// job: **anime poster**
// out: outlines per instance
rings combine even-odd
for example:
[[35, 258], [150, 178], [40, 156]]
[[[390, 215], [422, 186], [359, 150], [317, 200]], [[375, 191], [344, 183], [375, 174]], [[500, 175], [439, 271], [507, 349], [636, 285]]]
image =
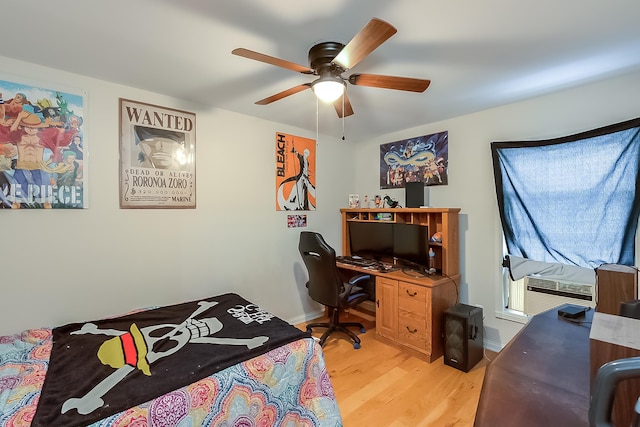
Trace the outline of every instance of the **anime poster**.
[[423, 182], [425, 186], [447, 185], [448, 181], [448, 131], [421, 136], [380, 145], [380, 189], [403, 188], [406, 182]]
[[196, 208], [195, 185], [195, 114], [124, 99], [120, 99], [120, 208]]
[[275, 146], [276, 168], [276, 209], [280, 211], [307, 211], [316, 209], [315, 167], [316, 151], [316, 144], [314, 140], [277, 132]]
[[0, 208], [7, 209], [44, 208], [86, 208], [87, 204], [85, 176], [86, 172], [87, 144], [83, 134], [84, 100], [83, 95], [67, 93], [58, 90], [31, 86], [19, 83], [0, 80]]

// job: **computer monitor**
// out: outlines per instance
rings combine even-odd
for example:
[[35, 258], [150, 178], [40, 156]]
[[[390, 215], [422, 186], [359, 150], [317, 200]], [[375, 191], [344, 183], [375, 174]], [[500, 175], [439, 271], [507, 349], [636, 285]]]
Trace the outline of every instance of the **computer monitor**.
[[400, 223], [393, 223], [393, 256], [400, 262], [406, 262], [428, 268], [428, 246], [429, 238], [428, 227], [424, 225]]
[[380, 222], [349, 222], [348, 227], [350, 246], [350, 252], [352, 256], [356, 255], [365, 258], [370, 258], [378, 260], [382, 260], [393, 256], [393, 224]]

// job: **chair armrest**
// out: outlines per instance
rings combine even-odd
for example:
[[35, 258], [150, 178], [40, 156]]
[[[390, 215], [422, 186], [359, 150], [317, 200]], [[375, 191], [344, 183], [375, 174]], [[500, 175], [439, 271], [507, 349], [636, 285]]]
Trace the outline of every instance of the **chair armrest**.
[[[632, 378], [636, 378], [640, 376], [640, 357], [630, 357], [632, 358], [619, 359], [606, 363], [599, 368], [595, 377], [590, 398], [589, 415], [590, 426], [595, 427], [609, 427], [613, 425], [611, 422], [611, 412], [614, 400], [616, 387], [620, 381]], [[636, 414], [636, 422], [632, 425], [637, 425], [638, 418]]]
[[366, 281], [370, 280], [371, 276], [368, 274], [360, 274], [356, 276], [355, 276], [350, 279], [348, 283], [352, 285], [357, 285], [362, 282], [366, 280]]
[[344, 283], [344, 290], [343, 295], [352, 295], [357, 293], [363, 291], [364, 288], [360, 285], [364, 284], [364, 281], [368, 281], [372, 277], [368, 274], [361, 274], [351, 278], [348, 283]]

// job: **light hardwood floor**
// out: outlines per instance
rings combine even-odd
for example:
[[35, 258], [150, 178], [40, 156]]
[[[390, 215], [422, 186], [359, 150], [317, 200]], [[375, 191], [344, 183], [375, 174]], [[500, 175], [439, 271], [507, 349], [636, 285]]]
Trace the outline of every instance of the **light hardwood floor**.
[[[396, 347], [375, 340], [375, 323], [347, 313], [341, 313], [341, 321], [362, 321], [367, 331], [359, 336], [362, 342], [361, 349], [355, 350], [345, 334], [337, 332], [329, 337], [323, 348], [326, 364], [334, 389], [345, 427], [472, 427], [478, 402], [486, 365], [496, 353], [486, 352], [485, 357], [470, 372], [466, 373], [444, 364], [442, 356], [432, 363], [417, 358]], [[319, 337], [325, 329], [319, 328], [312, 335]], [[304, 324], [300, 324], [299, 328], [304, 329]]]

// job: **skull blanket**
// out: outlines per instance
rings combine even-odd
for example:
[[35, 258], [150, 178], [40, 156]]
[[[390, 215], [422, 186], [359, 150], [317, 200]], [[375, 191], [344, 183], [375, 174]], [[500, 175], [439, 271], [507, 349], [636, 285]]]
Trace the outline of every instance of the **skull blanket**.
[[230, 293], [207, 299], [153, 309], [119, 317], [83, 323], [68, 324], [53, 330], [53, 349], [41, 396], [32, 426], [67, 426], [86, 425], [192, 383], [233, 365], [309, 335], [235, 294]]

